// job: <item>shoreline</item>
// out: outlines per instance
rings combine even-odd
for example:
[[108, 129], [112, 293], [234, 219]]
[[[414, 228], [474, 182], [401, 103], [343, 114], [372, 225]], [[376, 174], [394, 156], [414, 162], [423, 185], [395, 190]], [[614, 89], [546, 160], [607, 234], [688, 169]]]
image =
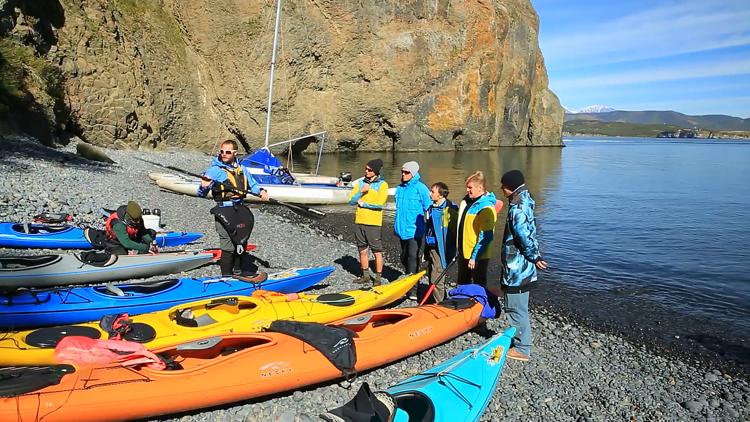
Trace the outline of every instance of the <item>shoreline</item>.
[[[534, 347], [530, 363], [508, 361], [496, 392], [482, 420], [618, 419], [703, 420], [747, 420], [750, 416], [750, 387], [745, 376], [723, 369], [719, 365], [674, 355], [589, 325], [587, 320], [577, 320], [535, 300], [532, 293], [532, 324], [534, 331]], [[0, 186], [0, 220], [16, 221], [42, 211], [64, 211], [74, 213], [80, 222], [99, 222], [98, 208], [115, 206], [129, 199], [139, 200], [144, 207], [161, 207], [167, 228], [206, 232], [206, 237], [191, 249], [213, 246], [218, 242], [208, 210], [212, 205], [210, 201], [164, 192], [148, 181], [146, 174], [156, 168], [133, 158], [142, 157], [165, 164], [176, 163], [187, 170], [200, 172], [208, 165], [209, 156], [191, 151], [151, 152], [104, 150], [119, 164], [115, 166], [92, 164], [71, 154], [71, 146], [64, 148], [64, 153], [42, 146], [31, 148], [29, 142], [2, 139], [0, 168], [5, 176]], [[332, 292], [355, 288], [351, 282], [358, 265], [355, 248], [345, 228], [354, 221], [351, 213], [333, 213], [320, 222], [310, 223], [283, 209], [264, 206], [251, 208], [257, 219], [252, 241], [260, 246], [255, 255], [277, 269], [298, 266], [336, 265], [337, 269], [315, 292]], [[348, 391], [334, 382], [244, 402], [159, 418], [189, 422], [203, 420], [291, 421], [316, 420], [319, 413], [348, 401], [363, 381], [369, 382], [374, 389], [382, 389], [484, 340], [480, 334], [470, 332], [435, 348], [360, 375]], [[396, 245], [389, 241], [386, 248], [386, 277], [391, 279], [400, 272]], [[192, 276], [216, 274], [216, 268], [211, 266], [188, 272]], [[488, 324], [492, 331], [501, 332], [506, 323], [502, 316]], [[34, 181], [39, 190], [28, 192], [28, 180]], [[414, 306], [407, 299], [397, 306]], [[43, 251], [17, 251], [32, 255]], [[35, 154], [35, 158], [25, 158], [26, 153]]]
[[[576, 308], [579, 297], [573, 289], [555, 282], [554, 277], [547, 272], [540, 272], [540, 280], [530, 296], [530, 309], [532, 316], [535, 309], [540, 308], [548, 312], [573, 321], [594, 331], [617, 335], [634, 344], [641, 344], [658, 349], [664, 354], [678, 358], [694, 361], [705, 369], [719, 368], [723, 371], [750, 381], [750, 356], [738, 356], [746, 351], [736, 353], [729, 358], [723, 356], [692, 339], [696, 334], [675, 335], [670, 342], [666, 335], [649, 327], [621, 317], [608, 317], [598, 315], [588, 308], [596, 307], [608, 299], [603, 297], [583, 308]], [[353, 241], [353, 215], [337, 211], [332, 213], [335, 217], [311, 223], [316, 227], [335, 236]], [[389, 223], [384, 223], [383, 235], [386, 265], [384, 272], [392, 277], [400, 273], [400, 265], [398, 261], [400, 244], [390, 228]], [[492, 256], [489, 274], [490, 280], [498, 278], [499, 256]], [[729, 342], [725, 342], [718, 345], [741, 350], [742, 346]], [[456, 273], [455, 268], [449, 271], [448, 278]], [[287, 211], [288, 219], [297, 217]], [[351, 271], [356, 272], [359, 266], [354, 266]], [[388, 258], [392, 258], [389, 266]]]

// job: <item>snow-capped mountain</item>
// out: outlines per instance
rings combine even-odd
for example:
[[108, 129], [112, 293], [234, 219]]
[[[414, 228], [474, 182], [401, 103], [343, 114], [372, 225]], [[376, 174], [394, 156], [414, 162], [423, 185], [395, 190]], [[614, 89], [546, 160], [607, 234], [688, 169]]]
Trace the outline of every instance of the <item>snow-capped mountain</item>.
[[616, 111], [614, 108], [608, 106], [602, 105], [593, 105], [582, 108], [576, 112], [578, 113], [602, 113]]

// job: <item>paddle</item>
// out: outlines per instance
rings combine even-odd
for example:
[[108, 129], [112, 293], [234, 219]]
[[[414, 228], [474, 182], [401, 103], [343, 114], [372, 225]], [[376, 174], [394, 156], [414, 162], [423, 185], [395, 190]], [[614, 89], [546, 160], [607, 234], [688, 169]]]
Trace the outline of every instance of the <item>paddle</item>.
[[452, 264], [456, 262], [456, 257], [454, 256], [452, 260], [448, 263], [436, 280], [431, 281], [430, 285], [427, 291], [422, 299], [419, 303], [419, 306], [422, 306], [430, 296], [435, 289], [437, 284], [447, 273]]
[[[327, 215], [323, 212], [314, 208], [304, 206], [300, 204], [294, 204], [274, 199], [269, 197], [269, 203], [286, 207], [298, 214], [307, 218], [316, 219], [321, 219]], [[136, 157], [138, 159], [153, 165], [175, 171], [197, 178], [203, 178], [203, 176], [177, 167], [159, 164], [142, 158]], [[222, 184], [233, 192], [244, 196], [245, 193], [234, 189], [222, 183]]]

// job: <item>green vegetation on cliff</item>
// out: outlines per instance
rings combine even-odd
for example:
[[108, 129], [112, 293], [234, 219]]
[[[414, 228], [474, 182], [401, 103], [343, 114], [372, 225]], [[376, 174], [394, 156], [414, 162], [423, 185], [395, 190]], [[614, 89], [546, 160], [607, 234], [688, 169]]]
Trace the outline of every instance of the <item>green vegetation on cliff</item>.
[[136, 0], [117, 0], [112, 4], [114, 9], [120, 12], [124, 21], [128, 22], [130, 30], [135, 34], [153, 39], [155, 37], [159, 39], [161, 48], [167, 48], [175, 57], [184, 62], [185, 58], [185, 43], [179, 24], [174, 17], [165, 9], [163, 4], [159, 2]]
[[62, 74], [59, 69], [37, 56], [33, 47], [22, 44], [13, 39], [3, 37], [0, 41], [0, 128], [4, 132], [25, 132], [38, 137], [44, 141], [48, 141], [50, 129], [59, 121], [63, 121], [67, 118], [63, 99], [64, 95]]

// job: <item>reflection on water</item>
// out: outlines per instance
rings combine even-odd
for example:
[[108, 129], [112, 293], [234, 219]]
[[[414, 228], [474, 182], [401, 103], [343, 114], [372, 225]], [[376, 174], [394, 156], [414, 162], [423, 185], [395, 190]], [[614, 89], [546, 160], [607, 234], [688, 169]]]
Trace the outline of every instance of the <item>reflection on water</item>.
[[[392, 188], [400, 182], [401, 165], [408, 161], [417, 161], [420, 166], [420, 173], [423, 180], [427, 185], [439, 181], [446, 183], [451, 191], [450, 198], [457, 202], [465, 195], [464, 183], [466, 178], [476, 170], [483, 170], [488, 182], [488, 189], [500, 197], [499, 188], [500, 178], [506, 170], [521, 169], [526, 176], [530, 188], [534, 193], [536, 202], [543, 205], [545, 192], [556, 189], [563, 147], [518, 148], [514, 147], [504, 147], [499, 149], [484, 151], [412, 152], [355, 152], [324, 155], [321, 161], [320, 174], [337, 175], [342, 171], [351, 171], [354, 178], [363, 177], [363, 170], [366, 162], [374, 158], [381, 158], [384, 162], [382, 175]], [[315, 168], [316, 160], [315, 156], [303, 156], [294, 158], [295, 171], [309, 171]]]

